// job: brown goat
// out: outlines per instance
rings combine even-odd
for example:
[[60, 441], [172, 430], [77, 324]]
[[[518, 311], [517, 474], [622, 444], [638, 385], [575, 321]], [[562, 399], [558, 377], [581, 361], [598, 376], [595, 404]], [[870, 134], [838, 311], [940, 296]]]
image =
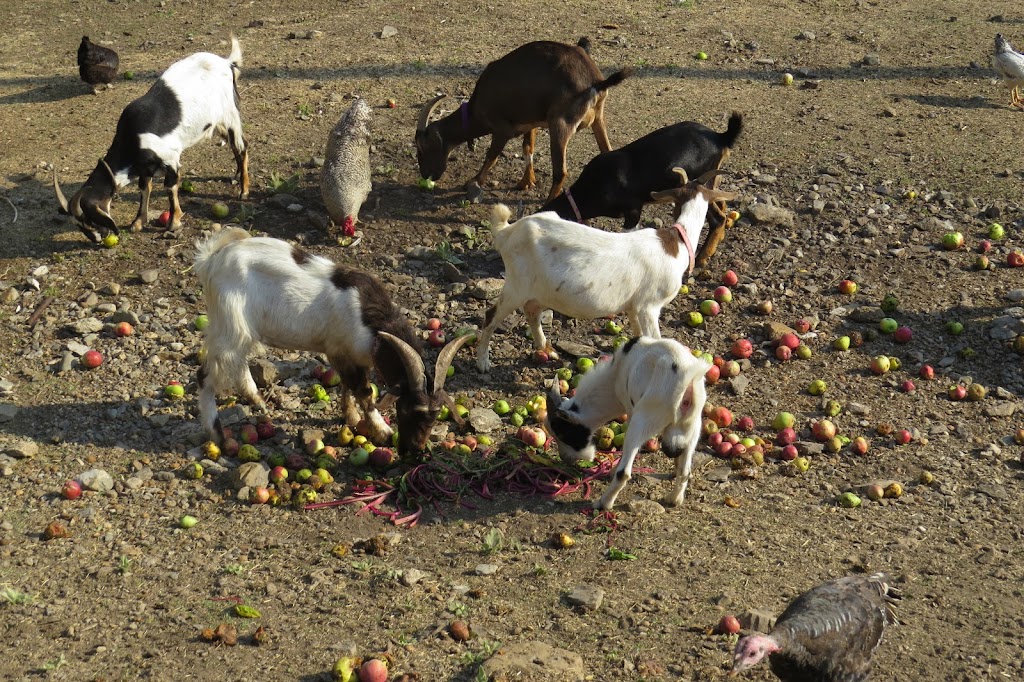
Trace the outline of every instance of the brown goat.
[[479, 78], [469, 101], [447, 116], [427, 125], [429, 119], [443, 95], [434, 98], [422, 108], [415, 136], [418, 164], [421, 177], [437, 180], [445, 173], [450, 150], [459, 144], [490, 134], [492, 138], [484, 163], [472, 182], [481, 185], [509, 140], [523, 135], [523, 151], [527, 165], [517, 188], [528, 189], [536, 184], [533, 166], [533, 155], [537, 128], [546, 127], [550, 132], [552, 165], [552, 183], [548, 201], [560, 194], [567, 173], [565, 161], [567, 144], [577, 129], [591, 127], [600, 150], [604, 152], [611, 150], [603, 116], [606, 90], [619, 83], [632, 72], [627, 67], [605, 79], [589, 53], [589, 41], [583, 37], [576, 46], [547, 41], [531, 42], [488, 64]]

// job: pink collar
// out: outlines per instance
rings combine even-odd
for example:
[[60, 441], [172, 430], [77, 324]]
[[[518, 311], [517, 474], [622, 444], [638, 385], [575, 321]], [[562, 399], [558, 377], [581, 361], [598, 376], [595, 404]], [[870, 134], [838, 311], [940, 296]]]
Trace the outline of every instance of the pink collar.
[[684, 226], [677, 221], [673, 226], [680, 236], [687, 250], [689, 256], [688, 275], [692, 273], [694, 268], [695, 254], [694, 248], [685, 230]]
[[564, 193], [573, 211], [578, 223], [583, 223], [583, 220], [569, 188], [564, 189]]

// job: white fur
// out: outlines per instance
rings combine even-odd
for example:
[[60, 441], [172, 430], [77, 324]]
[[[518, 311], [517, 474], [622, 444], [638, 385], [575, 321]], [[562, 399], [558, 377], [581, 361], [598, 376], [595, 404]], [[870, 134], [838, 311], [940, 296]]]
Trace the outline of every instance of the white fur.
[[[501, 254], [505, 267], [505, 283], [489, 323], [481, 333], [477, 353], [478, 368], [484, 373], [490, 370], [489, 341], [496, 327], [515, 309], [522, 308], [529, 324], [536, 349], [552, 352], [541, 326], [540, 315], [546, 308], [570, 317], [589, 319], [627, 312], [634, 334], [660, 338], [659, 320], [661, 311], [678, 293], [690, 260], [688, 249], [680, 242], [676, 257], [667, 254], [658, 230], [646, 229], [625, 233], [607, 232], [563, 219], [552, 211], [531, 215], [509, 225], [510, 209], [500, 204], [494, 207], [491, 221], [495, 247]], [[692, 246], [698, 243], [709, 204], [705, 191], [698, 191], [694, 199], [681, 206], [677, 222], [683, 225]]]
[[663, 450], [676, 460], [673, 490], [664, 499], [666, 504], [674, 506], [683, 502], [691, 473], [692, 457], [700, 438], [702, 412], [706, 401], [705, 374], [711, 365], [694, 355], [684, 346], [675, 340], [640, 337], [627, 352], [625, 346], [619, 347], [611, 361], [599, 364], [582, 378], [572, 399], [557, 402], [550, 395], [548, 427], [557, 438], [557, 420], [564, 418], [588, 428], [592, 437], [581, 451], [558, 441], [560, 452], [564, 459], [593, 461], [596, 454], [592, 436], [599, 427], [624, 414], [630, 415], [620, 461], [597, 507], [606, 510], [612, 509], [618, 495], [631, 477], [634, 458], [645, 442], [661, 433]]
[[[371, 367], [376, 333], [362, 324], [359, 294], [355, 288], [340, 289], [330, 281], [336, 264], [325, 258], [312, 255], [300, 266], [293, 256], [293, 247], [284, 241], [270, 238], [250, 238], [247, 232], [238, 228], [229, 228], [198, 246], [195, 271], [203, 287], [209, 321], [205, 336], [206, 359], [199, 397], [202, 427], [215, 439], [219, 438], [216, 428], [216, 391], [239, 387], [244, 398], [261, 407], [263, 403], [248, 368], [248, 358], [264, 345], [287, 349], [324, 353], [335, 369]], [[370, 398], [361, 404], [376, 442], [386, 441], [392, 433]], [[360, 419], [350, 387], [342, 382], [346, 422], [354, 426]]]

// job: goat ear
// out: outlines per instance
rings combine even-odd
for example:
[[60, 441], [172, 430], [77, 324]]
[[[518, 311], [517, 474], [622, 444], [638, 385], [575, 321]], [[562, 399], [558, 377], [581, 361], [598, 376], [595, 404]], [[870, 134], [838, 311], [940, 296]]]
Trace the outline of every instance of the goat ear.
[[563, 400], [559, 388], [559, 379], [556, 375], [552, 382], [551, 386], [549, 389], [547, 399], [547, 407], [549, 411], [552, 410], [558, 409]]
[[713, 190], [707, 190], [706, 192], [709, 203], [719, 201], [731, 201], [736, 199], [740, 196], [739, 193], [724, 191], [715, 189]]
[[672, 189], [653, 192], [651, 192], [651, 198], [654, 203], [671, 203], [676, 201], [677, 197], [677, 190]]
[[83, 200], [81, 203], [81, 209], [83, 213], [83, 220], [90, 225], [103, 228], [104, 234], [108, 232], [118, 233], [119, 231], [114, 221], [108, 212], [102, 208], [94, 200]]
[[726, 171], [719, 169], [713, 169], [703, 174], [694, 181], [700, 184], [707, 186], [719, 176], [727, 174]]

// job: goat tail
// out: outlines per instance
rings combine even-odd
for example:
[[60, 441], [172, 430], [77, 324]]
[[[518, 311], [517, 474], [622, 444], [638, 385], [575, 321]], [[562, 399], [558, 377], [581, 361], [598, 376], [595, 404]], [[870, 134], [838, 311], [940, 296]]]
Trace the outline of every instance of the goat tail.
[[509, 219], [512, 215], [512, 211], [508, 206], [499, 203], [493, 206], [491, 214], [490, 224], [490, 228], [493, 233], [497, 233], [506, 228], [509, 224]]
[[607, 78], [593, 85], [592, 88], [595, 92], [599, 93], [612, 87], [619, 84], [628, 77], [633, 74], [633, 70], [631, 67], [627, 67], [614, 73]]
[[735, 144], [743, 130], [744, 119], [743, 114], [737, 111], [732, 111], [728, 121], [728, 126], [726, 131], [719, 134], [721, 144], [724, 148], [731, 149]]
[[251, 235], [242, 228], [226, 228], [219, 233], [202, 242], [198, 242], [194, 261], [195, 271], [201, 281], [207, 281], [211, 258], [224, 247], [233, 242], [249, 238]]
[[233, 34], [230, 35], [231, 47], [231, 51], [227, 58], [233, 69], [234, 70], [238, 70], [242, 65], [242, 53], [240, 43], [237, 37]]
[[584, 50], [588, 55], [590, 54], [591, 42], [586, 36], [581, 37], [577, 43], [577, 46]]

